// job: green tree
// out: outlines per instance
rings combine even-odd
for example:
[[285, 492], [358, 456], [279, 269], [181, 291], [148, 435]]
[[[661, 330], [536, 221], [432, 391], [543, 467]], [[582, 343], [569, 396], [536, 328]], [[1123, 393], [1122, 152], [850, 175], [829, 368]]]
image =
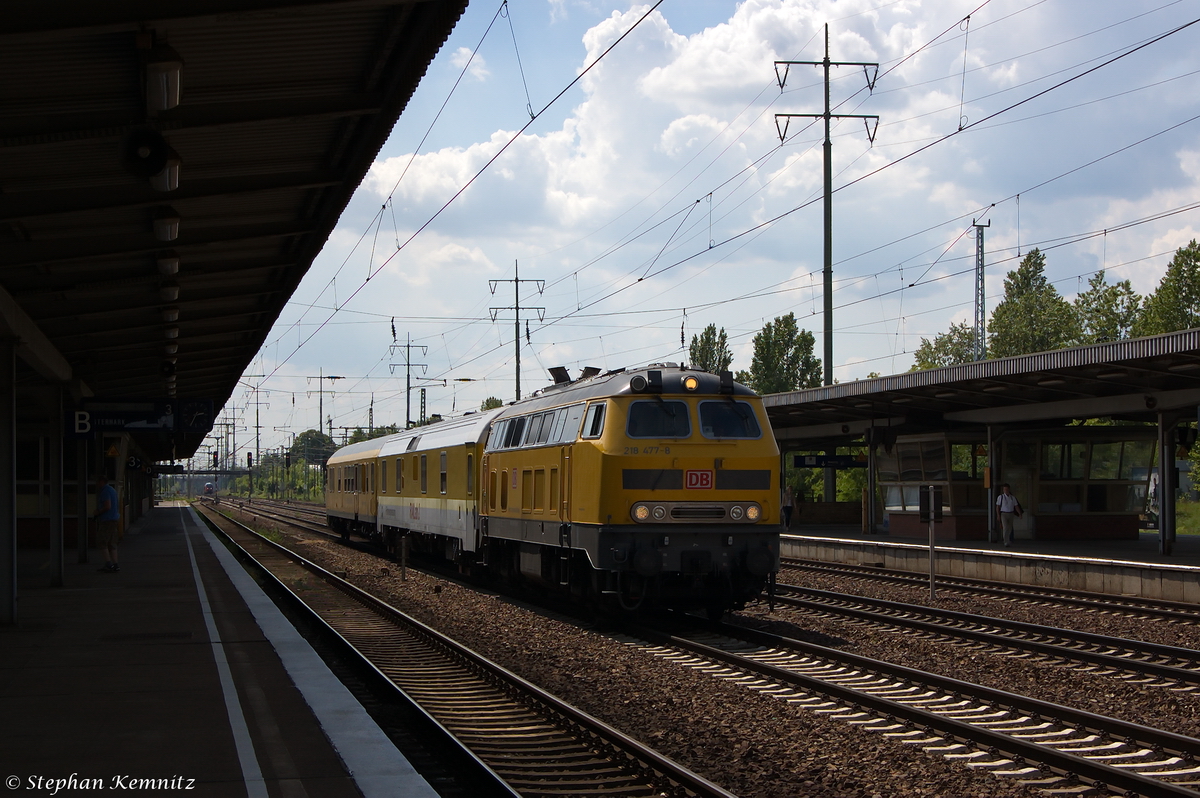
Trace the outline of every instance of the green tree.
[[1079, 294], [1073, 302], [1079, 325], [1079, 345], [1121, 340], [1131, 337], [1134, 326], [1139, 317], [1142, 298], [1132, 289], [1130, 281], [1126, 280], [1111, 284], [1106, 283], [1104, 270], [1099, 270], [1089, 281], [1089, 289]]
[[315, 429], [309, 429], [297, 435], [290, 449], [294, 461], [302, 459], [306, 462], [323, 466], [337, 447], [333, 439], [329, 436]]
[[374, 429], [366, 430], [360, 427], [356, 427], [351, 433], [348, 440], [348, 444], [356, 443], [381, 437], [399, 432], [400, 430], [397, 424], [392, 424], [373, 428]]
[[1134, 333], [1138, 336], [1154, 335], [1192, 328], [1200, 326], [1200, 247], [1194, 238], [1188, 245], [1177, 250], [1156, 290], [1145, 299], [1140, 317], [1134, 327]]
[[689, 360], [692, 367], [709, 373], [718, 374], [729, 369], [733, 356], [728, 345], [727, 335], [723, 327], [718, 331], [715, 324], [709, 324], [699, 336], [694, 335], [689, 348]]
[[821, 360], [813, 356], [815, 337], [810, 331], [799, 329], [793, 312], [767, 323], [753, 339], [754, 351], [750, 371], [739, 371], [736, 379], [760, 394], [777, 393], [821, 385]]
[[1035, 248], [1028, 253], [1015, 271], [1009, 272], [1004, 281], [1005, 290], [1004, 297], [991, 316], [988, 356], [997, 358], [1060, 349], [1071, 345], [1080, 339], [1079, 326], [1073, 307], [1060, 296], [1057, 290], [1045, 277], [1045, 255]]
[[959, 324], [952, 324], [947, 332], [937, 334], [932, 342], [923, 337], [920, 345], [915, 352], [915, 364], [912, 369], [914, 371], [945, 367], [974, 361], [975, 335], [974, 326], [964, 322]]
[[480, 409], [482, 411], [487, 411], [499, 408], [503, 406], [503, 401], [495, 396], [489, 396], [483, 400]]

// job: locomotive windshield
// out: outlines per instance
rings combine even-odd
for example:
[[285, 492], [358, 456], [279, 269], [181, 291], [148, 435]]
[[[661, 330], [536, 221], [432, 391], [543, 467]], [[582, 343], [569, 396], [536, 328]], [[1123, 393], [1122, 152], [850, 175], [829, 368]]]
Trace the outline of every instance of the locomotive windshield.
[[630, 405], [627, 426], [627, 436], [631, 438], [686, 438], [691, 436], [690, 417], [687, 403], [680, 401], [635, 401]]
[[708, 438], [756, 439], [761, 437], [761, 430], [752, 407], [749, 403], [740, 401], [705, 401], [700, 403], [699, 410], [702, 434]]

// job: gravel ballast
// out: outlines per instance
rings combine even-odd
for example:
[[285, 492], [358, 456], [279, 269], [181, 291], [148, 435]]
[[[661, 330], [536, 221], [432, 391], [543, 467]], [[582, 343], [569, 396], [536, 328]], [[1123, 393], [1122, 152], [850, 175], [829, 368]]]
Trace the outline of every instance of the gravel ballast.
[[[329, 570], [343, 572], [349, 581], [670, 757], [743, 798], [798, 796], [805, 798], [890, 798], [894, 796], [942, 796], [958, 798], [1031, 796], [1039, 794], [1014, 782], [956, 764], [916, 748], [656, 658], [579, 624], [467, 586], [409, 570], [407, 581], [401, 581], [398, 565], [308, 534], [294, 534], [259, 518], [255, 528], [271, 527], [285, 538], [282, 542]], [[777, 622], [764, 609], [758, 621]], [[746, 617], [752, 623], [759, 610]]]

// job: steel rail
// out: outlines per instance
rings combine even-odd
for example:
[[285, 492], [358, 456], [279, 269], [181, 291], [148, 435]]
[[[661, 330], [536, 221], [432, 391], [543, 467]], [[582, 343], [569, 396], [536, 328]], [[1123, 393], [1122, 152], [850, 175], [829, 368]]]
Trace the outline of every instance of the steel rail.
[[[284, 556], [371, 611], [428, 641], [505, 691], [560, 716], [581, 729], [586, 739], [617, 752], [614, 762], [644, 775], [655, 789], [667, 794], [694, 796], [701, 798], [737, 798], [733, 794], [585, 712], [572, 706], [521, 677], [446, 636], [282, 545], [260, 535], [239, 522], [217, 511], [221, 516], [276, 552]], [[407, 691], [396, 684], [395, 688], [449, 735], [458, 737]], [[359, 655], [384, 679], [394, 680], [360, 651]], [[323, 623], [351, 649], [358, 650], [347, 638], [321, 619]], [[255, 557], [222, 532], [223, 536], [239, 549], [245, 557], [257, 562]], [[558, 793], [566, 784], [541, 792], [532, 788], [531, 794]], [[482, 763], [483, 759], [472, 752], [473, 757]], [[286, 586], [280, 583], [282, 588], [295, 596]], [[569, 793], [575, 795], [585, 794], [576, 790]]]
[[[1138, 614], [1195, 624], [1200, 622], [1200, 607], [1184, 602], [1145, 599], [1069, 589], [982, 580], [966, 577], [939, 574], [936, 581], [939, 587], [998, 596], [1026, 601], [1037, 601], [1126, 614]], [[861, 577], [869, 580], [924, 587], [928, 587], [928, 576], [880, 568], [841, 563], [830, 563], [781, 557], [782, 564], [787, 567], [842, 576]]]
[[[852, 617], [872, 622], [903, 626], [931, 633], [955, 636], [990, 644], [1027, 650], [1051, 656], [1085, 662], [1186, 683], [1200, 684], [1200, 651], [1172, 646], [971, 614], [789, 585], [776, 585], [776, 602], [809, 610]], [[1080, 644], [1130, 652], [1128, 657], [977, 629], [964, 628], [953, 623], [995, 627], [1019, 635], [1036, 635], [1043, 638], [1054, 637]], [[1138, 654], [1192, 663], [1192, 667], [1183, 667], [1138, 659]], [[850, 603], [876, 607], [888, 613], [837, 605], [837, 603]], [[889, 612], [932, 616], [932, 621], [890, 614]], [[807, 601], [787, 594], [806, 594], [815, 596], [817, 600]]]
[[[830, 681], [803, 674], [659, 630], [642, 628], [632, 632], [655, 644], [682, 650], [740, 671], [758, 674], [781, 684], [832, 697], [889, 718], [897, 718], [953, 742], [971, 743], [994, 753], [1003, 752], [1019, 765], [1030, 762], [1068, 777], [1081, 777], [1099, 789], [1112, 786], [1131, 795], [1197, 797], [1200, 791], [1116, 767], [913, 706]], [[856, 655], [778, 635], [720, 623], [708, 629], [729, 637], [778, 650], [792, 651], [857, 668], [866, 673], [935, 687], [953, 696], [970, 696], [991, 704], [1025, 712], [1035, 717], [1050, 717], [1062, 724], [1106, 737], [1114, 735], [1152, 747], [1157, 751], [1168, 751], [1191, 763], [1200, 752], [1200, 740], [1015, 694]]]

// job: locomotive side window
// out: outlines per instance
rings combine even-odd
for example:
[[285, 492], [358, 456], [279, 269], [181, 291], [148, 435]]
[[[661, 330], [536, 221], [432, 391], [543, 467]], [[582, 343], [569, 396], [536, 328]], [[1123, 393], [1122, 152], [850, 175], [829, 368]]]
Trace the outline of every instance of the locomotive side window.
[[488, 495], [489, 507], [492, 511], [496, 509], [497, 493], [497, 471], [491, 470], [489, 478]]
[[564, 416], [561, 426], [555, 433], [553, 438], [554, 442], [572, 442], [579, 436], [580, 421], [583, 415], [585, 406], [581, 403], [564, 408], [560, 411]]
[[447, 494], [447, 452], [443, 451], [439, 454], [440, 477], [440, 494]]
[[380, 464], [380, 479], [379, 483], [381, 492], [386, 493], [388, 488], [387, 471], [387, 461], [383, 460]]
[[473, 469], [473, 453], [467, 453], [466, 483], [467, 481], [466, 490], [467, 496], [473, 496], [475, 476]]
[[414, 481], [418, 479], [419, 457], [414, 456], [412, 463], [412, 478]]
[[559, 411], [551, 411], [543, 414], [543, 423], [538, 433], [537, 440], [537, 444], [545, 444], [550, 438], [552, 429], [555, 423]]
[[529, 417], [527, 425], [527, 431], [522, 445], [528, 446], [536, 444], [545, 419], [545, 414], [536, 414]]
[[631, 438], [687, 438], [691, 435], [689, 410], [687, 403], [680, 401], [659, 401], [636, 401], [630, 404], [627, 425], [627, 436]]
[[757, 439], [761, 437], [762, 433], [753, 409], [749, 403], [740, 401], [702, 401], [699, 406], [700, 425], [703, 436], [708, 438]]
[[500, 499], [500, 509], [505, 512], [508, 508], [508, 491], [509, 493], [508, 478], [509, 472], [505, 470], [500, 473], [501, 484]]
[[603, 431], [605, 410], [605, 405], [602, 401], [589, 406], [584, 421], [582, 437], [586, 439], [594, 439], [600, 437]]
[[400, 495], [403, 485], [403, 458], [397, 458], [395, 464], [395, 492]]
[[424, 495], [427, 491], [427, 455], [423, 454], [420, 457], [420, 492]]

